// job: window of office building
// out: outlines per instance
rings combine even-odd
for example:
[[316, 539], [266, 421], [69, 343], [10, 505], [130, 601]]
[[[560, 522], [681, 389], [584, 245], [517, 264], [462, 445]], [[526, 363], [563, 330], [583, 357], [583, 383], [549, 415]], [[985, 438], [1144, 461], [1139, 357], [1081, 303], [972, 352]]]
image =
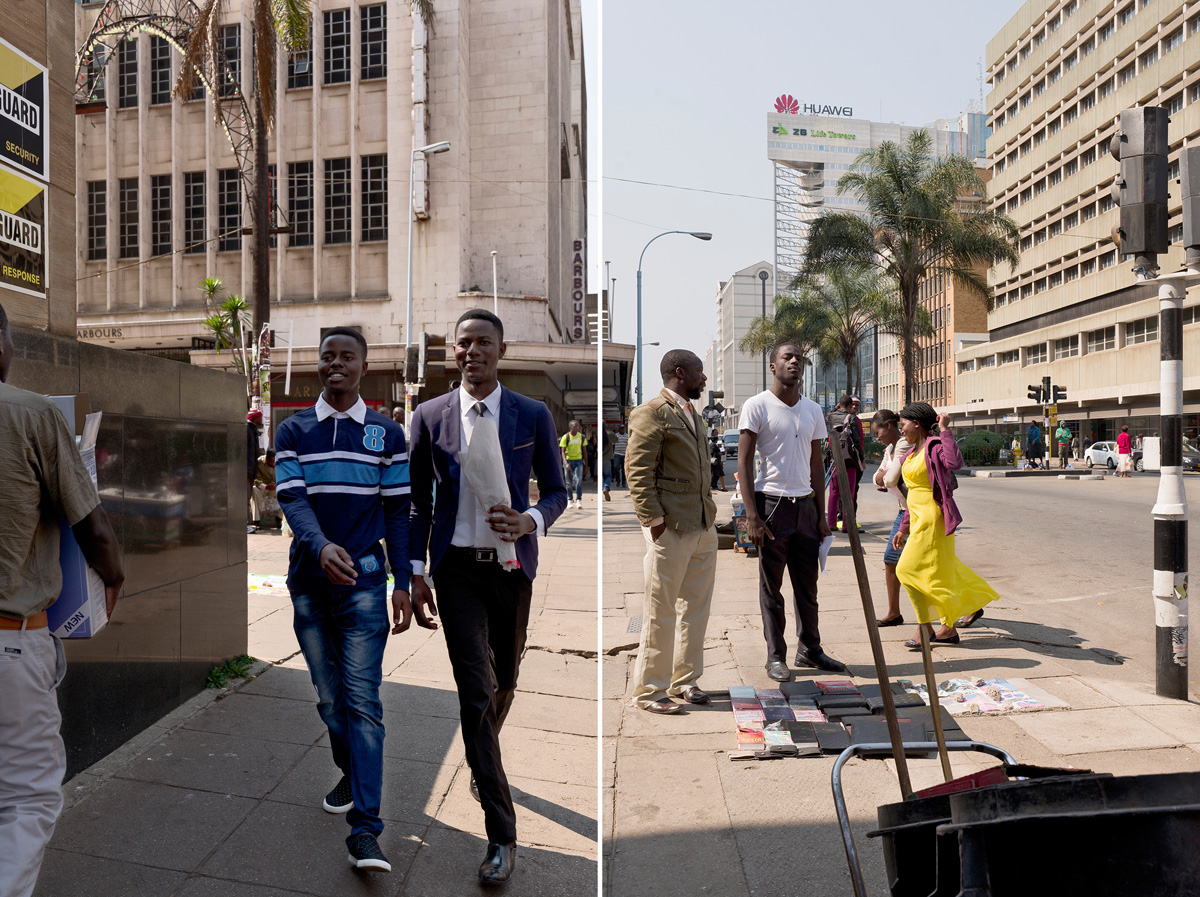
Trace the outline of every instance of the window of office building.
[[153, 175], [151, 179], [150, 235], [151, 243], [151, 253], [156, 256], [171, 252], [172, 246], [171, 178], [171, 175]]
[[1098, 267], [1102, 270], [1115, 264], [1117, 260], [1117, 255], [1115, 250], [1101, 254], [1098, 260]]
[[1063, 117], [1065, 123], [1069, 123], [1075, 121], [1079, 113], [1078, 105], [1073, 105], [1064, 111]]
[[1063, 271], [1064, 281], [1068, 283], [1078, 279], [1079, 275], [1079, 269], [1077, 265], [1074, 265], [1067, 268]]
[[1045, 142], [1047, 134], [1046, 133], [1046, 129], [1043, 128], [1036, 132], [1034, 136], [1034, 145], [1039, 146]]
[[1096, 93], [1090, 91], [1082, 97], [1079, 104], [1082, 111], [1087, 111], [1094, 107], [1096, 103]]
[[137, 41], [124, 40], [119, 43], [118, 56], [118, 108], [127, 108], [136, 107], [138, 100], [137, 69]]
[[1171, 227], [1168, 231], [1168, 242], [1173, 244], [1182, 241], [1183, 233], [1183, 228], [1182, 224]]
[[1047, 240], [1047, 230], [1043, 228], [1036, 231], [1034, 235], [1034, 244], [1039, 245]]
[[1062, 272], [1056, 272], [1048, 276], [1048, 287], [1052, 289], [1062, 285]]
[[1118, 86], [1122, 86], [1124, 85], [1133, 79], [1135, 72], [1135, 66], [1132, 63], [1120, 71], [1117, 76]]
[[1085, 222], [1095, 217], [1097, 213], [1095, 204], [1093, 203], [1082, 207], [1079, 212], [1081, 222]]
[[138, 258], [138, 178], [123, 178], [118, 181], [118, 219], [119, 233], [118, 252], [120, 258]]
[[1019, 362], [1019, 350], [1009, 350], [1000, 354], [999, 359], [1000, 365], [1015, 363]]
[[205, 253], [206, 247], [205, 171], [199, 172], [185, 172], [183, 176], [183, 203], [184, 249], [185, 253]]
[[1047, 188], [1047, 183], [1046, 178], [1042, 178], [1034, 183], [1033, 188], [1034, 195], [1039, 195], [1045, 192]]
[[1061, 131], [1062, 123], [1061, 117], [1057, 117], [1052, 120], [1048, 128], [1049, 134], [1053, 135]]
[[1061, 76], [1061, 68], [1057, 66], [1050, 71], [1047, 79], [1049, 84], [1053, 84], [1057, 82]]
[[1021, 202], [1024, 203], [1031, 201], [1033, 194], [1033, 187], [1027, 187], [1021, 192], [1020, 196]]
[[1070, 3], [1065, 4], [1061, 12], [1063, 19], [1068, 18], [1076, 12], [1077, 8], [1077, 0], [1070, 0]]
[[1114, 208], [1115, 202], [1110, 194], [1105, 194], [1101, 196], [1098, 204], [1100, 213], [1104, 213]]
[[1046, 30], [1043, 28], [1037, 32], [1034, 36], [1033, 41], [1033, 45], [1037, 46], [1044, 42], [1046, 35]]
[[959, 363], [959, 373], [971, 372], [975, 370], [975, 360], [969, 360]]
[[287, 87], [290, 89], [311, 87], [313, 83], [313, 60], [311, 36], [307, 48], [289, 54], [287, 61]]
[[1159, 320], [1158, 316], [1152, 316], [1125, 324], [1125, 345], [1131, 345], [1155, 341], [1158, 339], [1158, 328]]
[[346, 158], [324, 159], [324, 244], [335, 244], [348, 243], [351, 239], [351, 210], [350, 159]]
[[1080, 167], [1085, 167], [1096, 161], [1096, 147], [1094, 146], [1082, 152], [1079, 158], [1080, 162]]
[[323, 76], [325, 85], [350, 81], [350, 9], [324, 11], [323, 18]]
[[1117, 20], [1119, 25], [1123, 26], [1129, 23], [1133, 17], [1135, 12], [1134, 6], [1132, 3], [1117, 13]]
[[1191, 85], [1188, 90], [1188, 100], [1191, 104], [1200, 100], [1200, 82]]
[[1027, 236], [1022, 238], [1020, 245], [1021, 251], [1026, 251], [1032, 248], [1033, 244], [1033, 236]]
[[1004, 113], [999, 113], [996, 117], [993, 122], [993, 127], [997, 130], [1003, 126], [1005, 122], [1005, 117]]
[[105, 100], [106, 46], [98, 44], [93, 47], [93, 54], [91, 58], [85, 61], [85, 68], [89, 81], [96, 75], [95, 85], [91, 95], [92, 101], [101, 102]]
[[1032, 50], [1032, 44], [1026, 44], [1020, 48], [1020, 56], [1022, 60], [1026, 59], [1031, 54]]
[[1094, 35], [1080, 45], [1079, 49], [1080, 59], [1089, 55], [1096, 49], [1096, 37]]
[[1115, 349], [1116, 345], [1115, 338], [1116, 329], [1114, 325], [1087, 333], [1087, 350], [1089, 354], [1107, 350]]
[[312, 246], [314, 242], [313, 216], [314, 212], [314, 178], [313, 163], [309, 161], [288, 164], [288, 206], [292, 229], [289, 241], [289, 246]]
[[1063, 166], [1063, 173], [1064, 177], [1070, 177], [1077, 173], [1078, 167], [1078, 159], [1072, 159]]
[[1048, 228], [1050, 238], [1059, 235], [1063, 229], [1063, 221], [1060, 219], [1051, 223]]
[[1006, 167], [1006, 161], [1003, 157], [995, 162], [993, 170], [996, 174], [1004, 171]]
[[978, 361], [978, 366], [981, 368], [992, 368], [997, 366], [997, 355], [987, 355], [982, 357]]
[[1192, 306], [1183, 309], [1182, 318], [1183, 325], [1189, 325], [1197, 323], [1200, 319], [1200, 306]]
[[1026, 364], [1037, 364], [1046, 362], [1048, 357], [1047, 352], [1047, 344], [1045, 342], [1029, 346], [1025, 348]]
[[1061, 15], [1055, 15], [1048, 23], [1048, 29], [1050, 33], [1055, 32], [1061, 24]]
[[153, 34], [150, 38], [149, 64], [150, 68], [150, 101], [151, 105], [157, 105], [170, 103], [171, 97], [171, 46], [165, 39]]
[[1181, 111], [1184, 105], [1182, 93], [1174, 95], [1163, 104], [1166, 108], [1169, 115], [1174, 115]]
[[241, 35], [240, 24], [222, 26], [219, 30], [219, 45], [224, 54], [228, 69], [222, 77], [222, 82], [219, 89], [219, 95], [223, 97], [237, 96], [241, 88]]
[[1103, 42], [1110, 38], [1115, 32], [1115, 22], [1111, 20], [1102, 26], [1098, 32], [1100, 41]]
[[1061, 182], [1062, 178], [1062, 168], [1055, 168], [1048, 176], [1049, 185], [1053, 186]]
[[1034, 282], [1034, 293], [1037, 294], [1043, 292], [1047, 289], [1047, 278], [1040, 278]]
[[1079, 222], [1079, 214], [1077, 210], [1064, 217], [1062, 221], [1062, 226], [1066, 229], [1070, 229], [1076, 227]]
[[1162, 52], [1165, 54], [1171, 52], [1183, 43], [1183, 28], [1178, 28], [1164, 39], [1162, 45]]
[[1064, 72], [1073, 68], [1076, 64], [1079, 58], [1077, 50], [1073, 52], [1063, 59], [1062, 67]]
[[1139, 57], [1139, 65], [1142, 70], [1154, 64], [1158, 61], [1158, 46], [1153, 46]]
[[362, 156], [361, 160], [362, 208], [362, 241], [385, 240], [388, 234], [388, 217], [387, 213], [388, 195], [388, 158], [386, 154]]
[[218, 251], [228, 251], [239, 250], [242, 244], [241, 235], [242, 220], [241, 201], [241, 187], [239, 173], [236, 169], [222, 169], [217, 171], [218, 233]]
[[106, 181], [94, 181], [87, 184], [87, 260], [104, 260], [107, 254], [106, 243], [107, 228]]
[[1189, 37], [1195, 35], [1200, 29], [1200, 15], [1196, 15], [1191, 18], [1188, 23], [1188, 33]]
[[1021, 156], [1023, 157], [1027, 154], [1032, 151], [1032, 139], [1028, 139], [1022, 143], [1020, 149]]
[[1026, 284], [1021, 287], [1020, 292], [1021, 299], [1026, 299], [1033, 295], [1033, 288], [1032, 284]]
[[386, 4], [363, 6], [360, 11], [361, 33], [361, 76], [362, 80], [387, 77], [386, 59], [387, 43], [386, 18]]
[[1031, 103], [1032, 99], [1032, 92], [1027, 92], [1021, 97], [1020, 102], [1021, 108], [1025, 108]]
[[1083, 261], [1080, 266], [1080, 270], [1081, 276], [1086, 276], [1094, 273], [1097, 269], [1095, 258]]
[[1080, 352], [1080, 344], [1079, 337], [1077, 334], [1072, 336], [1060, 339], [1054, 340], [1054, 358], [1057, 360], [1078, 356]]
[[1036, 83], [1034, 89], [1034, 95], [1039, 96], [1045, 91], [1046, 87], [1046, 80], [1043, 78]]

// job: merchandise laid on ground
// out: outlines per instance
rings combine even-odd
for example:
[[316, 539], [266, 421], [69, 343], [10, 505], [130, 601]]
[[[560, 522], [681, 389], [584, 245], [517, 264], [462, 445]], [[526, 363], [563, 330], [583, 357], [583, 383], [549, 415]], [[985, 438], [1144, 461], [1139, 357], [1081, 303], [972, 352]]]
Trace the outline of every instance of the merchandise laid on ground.
[[[849, 679], [787, 681], [775, 689], [733, 685], [726, 691], [710, 692], [710, 697], [719, 702], [727, 693], [736, 726], [736, 751], [730, 754], [730, 760], [768, 759], [838, 754], [851, 744], [889, 742], [882, 693], [879, 684], [856, 684]], [[953, 717], [1068, 708], [1066, 703], [1020, 679], [951, 679], [938, 684], [942, 726], [947, 740], [969, 740]], [[931, 742], [935, 740], [932, 711], [928, 704], [926, 688], [905, 678], [889, 683], [904, 742]]]

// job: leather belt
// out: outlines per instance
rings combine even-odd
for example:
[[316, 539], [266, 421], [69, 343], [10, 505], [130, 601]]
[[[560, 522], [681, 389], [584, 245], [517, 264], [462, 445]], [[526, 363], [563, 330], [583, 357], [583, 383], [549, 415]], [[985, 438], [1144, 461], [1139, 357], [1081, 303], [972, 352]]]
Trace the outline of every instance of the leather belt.
[[29, 630], [44, 629], [48, 627], [48, 617], [47, 612], [43, 611], [23, 621], [17, 620], [5, 617], [0, 617], [0, 630], [20, 630], [24, 628]]
[[485, 563], [493, 563], [497, 561], [497, 551], [493, 548], [478, 548], [458, 546], [450, 546], [450, 550], [465, 559]]

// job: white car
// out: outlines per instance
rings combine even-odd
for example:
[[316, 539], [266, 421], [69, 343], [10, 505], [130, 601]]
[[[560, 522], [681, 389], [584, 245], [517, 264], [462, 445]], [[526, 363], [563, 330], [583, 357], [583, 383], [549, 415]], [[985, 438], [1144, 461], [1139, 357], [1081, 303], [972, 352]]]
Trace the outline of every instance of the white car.
[[[1100, 441], [1092, 444], [1084, 453], [1084, 462], [1088, 468], [1103, 466], [1115, 471], [1118, 463], [1119, 457], [1116, 441]], [[1134, 450], [1131, 457], [1131, 465], [1134, 470], [1142, 470], [1142, 451]]]

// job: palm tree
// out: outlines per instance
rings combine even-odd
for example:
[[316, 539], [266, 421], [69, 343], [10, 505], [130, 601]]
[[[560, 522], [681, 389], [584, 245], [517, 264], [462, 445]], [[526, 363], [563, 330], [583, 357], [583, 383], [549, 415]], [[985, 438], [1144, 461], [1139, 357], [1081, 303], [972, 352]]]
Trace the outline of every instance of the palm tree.
[[774, 314], [757, 317], [751, 321], [738, 347], [747, 354], [756, 355], [768, 351], [785, 342], [796, 345], [801, 351], [803, 364], [812, 364], [811, 357], [815, 353], [819, 342], [828, 325], [826, 310], [809, 295], [793, 296], [779, 295], [774, 298]]
[[846, 368], [846, 394], [855, 392], [856, 379], [862, 379], [858, 357], [860, 350], [881, 318], [889, 316], [896, 307], [894, 288], [888, 284], [873, 270], [847, 267], [831, 268], [825, 278], [811, 280], [808, 285], [802, 287], [800, 296], [809, 298], [823, 311], [826, 323], [817, 343], [818, 354], [827, 363], [838, 359]]
[[896, 284], [901, 314], [899, 334], [906, 403], [912, 400], [920, 287], [937, 276], [985, 299], [990, 307], [992, 299], [985, 269], [1004, 261], [1014, 266], [1018, 260], [1018, 227], [999, 211], [987, 208], [986, 184], [971, 160], [963, 156], [934, 159], [929, 132], [919, 129], [911, 133], [903, 146], [889, 141], [859, 154], [848, 172], [838, 181], [838, 194], [854, 194], [866, 207], [865, 215], [846, 212], [825, 212], [810, 224], [804, 261], [792, 288], [798, 288], [839, 268], [852, 267], [880, 272]]

